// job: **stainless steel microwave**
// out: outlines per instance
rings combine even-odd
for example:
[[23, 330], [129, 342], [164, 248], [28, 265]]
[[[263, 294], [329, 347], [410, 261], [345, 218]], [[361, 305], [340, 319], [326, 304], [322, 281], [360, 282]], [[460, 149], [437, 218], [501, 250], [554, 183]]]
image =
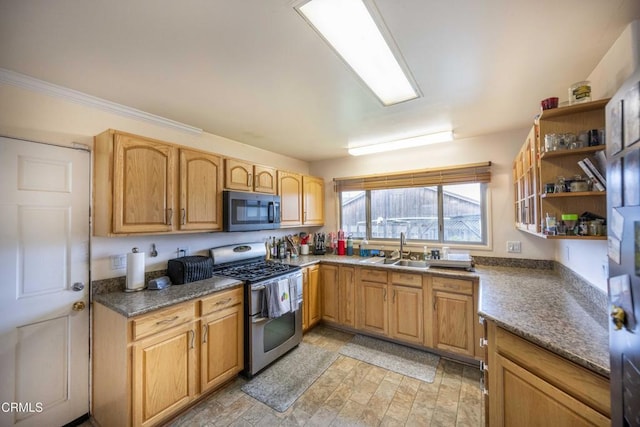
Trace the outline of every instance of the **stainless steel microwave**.
[[275, 229], [280, 228], [280, 196], [274, 195], [225, 190], [223, 193], [223, 219], [224, 231], [249, 231]]

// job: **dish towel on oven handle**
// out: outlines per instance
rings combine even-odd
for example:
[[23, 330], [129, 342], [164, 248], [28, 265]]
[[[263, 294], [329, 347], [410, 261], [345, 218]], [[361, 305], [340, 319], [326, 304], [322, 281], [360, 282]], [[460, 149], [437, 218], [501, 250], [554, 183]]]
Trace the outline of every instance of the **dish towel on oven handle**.
[[277, 318], [291, 310], [291, 299], [288, 279], [283, 279], [265, 284], [265, 290], [263, 294], [262, 315], [263, 317], [272, 318]]
[[297, 285], [297, 280], [296, 276], [292, 276], [288, 278], [290, 293], [290, 300], [291, 311], [296, 311], [299, 309], [299, 305], [300, 297], [297, 293], [298, 292]]

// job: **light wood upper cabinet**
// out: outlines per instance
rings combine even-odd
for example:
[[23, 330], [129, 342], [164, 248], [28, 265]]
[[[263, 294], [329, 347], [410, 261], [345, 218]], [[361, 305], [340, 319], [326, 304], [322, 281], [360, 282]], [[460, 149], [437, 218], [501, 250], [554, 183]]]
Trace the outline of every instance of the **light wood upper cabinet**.
[[[177, 150], [173, 146], [125, 134], [113, 134], [113, 141], [113, 222], [113, 233], [163, 232], [172, 230], [173, 213], [173, 200], [175, 188], [175, 171], [177, 163]], [[110, 145], [108, 139], [110, 135], [105, 135], [104, 143], [96, 145]], [[96, 150], [109, 150], [110, 147], [96, 147]], [[101, 209], [100, 205], [96, 199], [96, 209]], [[108, 212], [103, 213], [108, 217]]]
[[276, 194], [276, 170], [270, 167], [258, 165], [235, 159], [225, 159], [225, 188], [233, 190], [261, 192], [261, 193]]
[[278, 194], [281, 198], [281, 227], [285, 227], [298, 226], [302, 225], [303, 216], [302, 215], [302, 190], [303, 186], [302, 179], [302, 175], [296, 173], [281, 171], [277, 171], [278, 187]]
[[324, 215], [324, 182], [322, 178], [307, 176], [303, 176], [303, 225], [324, 225], [325, 218]]
[[184, 230], [201, 230], [205, 231], [218, 230], [222, 229], [222, 159], [215, 155], [184, 149], [180, 149], [180, 196], [179, 229]]
[[109, 130], [95, 137], [94, 152], [94, 202], [93, 211], [94, 236], [117, 236], [121, 235], [205, 231], [218, 231], [222, 229], [221, 185], [222, 181], [222, 159], [216, 155], [179, 147], [171, 144], [113, 130]]

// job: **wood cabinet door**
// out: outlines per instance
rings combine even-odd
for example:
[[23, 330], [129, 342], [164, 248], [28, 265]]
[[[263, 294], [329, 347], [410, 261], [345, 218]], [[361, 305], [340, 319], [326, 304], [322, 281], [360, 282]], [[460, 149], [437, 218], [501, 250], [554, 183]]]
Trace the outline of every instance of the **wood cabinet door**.
[[173, 230], [174, 212], [173, 213], [175, 172], [177, 153], [175, 147], [124, 134], [115, 134], [113, 188], [113, 233], [165, 232]]
[[231, 307], [215, 312], [201, 319], [200, 385], [202, 393], [214, 388], [232, 378], [243, 369], [244, 358], [243, 351], [243, 307], [241, 303]]
[[133, 400], [132, 405], [133, 425], [138, 426], [153, 425], [188, 404], [195, 396], [197, 392], [196, 378], [197, 366], [197, 343], [196, 322], [192, 321], [133, 343], [132, 394]]
[[217, 156], [196, 151], [180, 149], [180, 196], [179, 229], [187, 230], [217, 231], [222, 229], [222, 159]]
[[320, 276], [321, 299], [322, 319], [337, 323], [339, 322], [339, 294], [338, 271], [338, 267], [331, 265], [321, 265], [319, 270]]
[[246, 191], [252, 191], [253, 189], [252, 183], [253, 175], [253, 164], [234, 159], [225, 159], [225, 179], [224, 186], [226, 189]]
[[471, 356], [474, 354], [473, 305], [473, 297], [469, 295], [458, 294], [440, 291], [433, 291], [433, 315], [433, 343], [435, 348]]
[[320, 178], [307, 176], [303, 176], [303, 225], [324, 225], [324, 181]]
[[489, 425], [494, 426], [516, 426], [529, 427], [552, 424], [559, 426], [611, 426], [610, 419], [542, 379], [526, 369], [503, 356], [498, 354], [494, 359], [494, 363], [490, 367], [491, 371], [496, 370], [491, 374], [490, 389], [491, 395]]
[[359, 281], [357, 288], [357, 305], [358, 309], [357, 316], [357, 328], [363, 330], [386, 336], [388, 333], [388, 323], [387, 284], [364, 281]]
[[253, 184], [253, 191], [263, 193], [276, 194], [276, 170], [270, 167], [258, 165], [254, 165]]
[[340, 266], [338, 274], [339, 276], [339, 290], [338, 294], [339, 304], [339, 322], [344, 325], [355, 327], [355, 267], [350, 267]]
[[312, 328], [314, 326], [321, 320], [320, 295], [319, 272], [319, 265], [314, 265], [307, 268], [308, 272], [308, 292], [306, 296], [303, 293], [303, 297], [308, 301], [308, 328]]
[[424, 338], [423, 329], [423, 290], [420, 288], [393, 285], [390, 287], [391, 293], [391, 318], [390, 322], [391, 328], [391, 336], [401, 340], [419, 344], [422, 344]]
[[278, 183], [278, 193], [281, 198], [281, 227], [298, 226], [302, 224], [302, 175], [288, 172], [277, 171]]

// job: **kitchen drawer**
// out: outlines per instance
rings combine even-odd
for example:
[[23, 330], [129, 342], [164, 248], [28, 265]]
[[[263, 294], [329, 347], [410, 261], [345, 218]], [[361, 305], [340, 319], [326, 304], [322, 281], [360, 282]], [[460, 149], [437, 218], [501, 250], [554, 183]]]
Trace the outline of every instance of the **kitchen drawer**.
[[364, 268], [359, 271], [360, 280], [364, 281], [380, 283], [387, 283], [388, 277], [387, 272], [382, 270], [372, 269], [364, 269]]
[[165, 330], [182, 324], [191, 321], [195, 318], [195, 306], [193, 302], [179, 305], [155, 311], [151, 313], [132, 319], [132, 339], [136, 340]]
[[393, 272], [391, 275], [391, 280], [392, 284], [399, 284], [413, 287], [422, 288], [422, 275], [418, 274], [414, 274]]
[[202, 316], [240, 304], [243, 302], [243, 287], [239, 287], [237, 288], [220, 292], [200, 300], [200, 312]]
[[473, 282], [469, 280], [446, 278], [434, 276], [432, 279], [432, 283], [433, 289], [456, 292], [471, 295], [473, 294]]

